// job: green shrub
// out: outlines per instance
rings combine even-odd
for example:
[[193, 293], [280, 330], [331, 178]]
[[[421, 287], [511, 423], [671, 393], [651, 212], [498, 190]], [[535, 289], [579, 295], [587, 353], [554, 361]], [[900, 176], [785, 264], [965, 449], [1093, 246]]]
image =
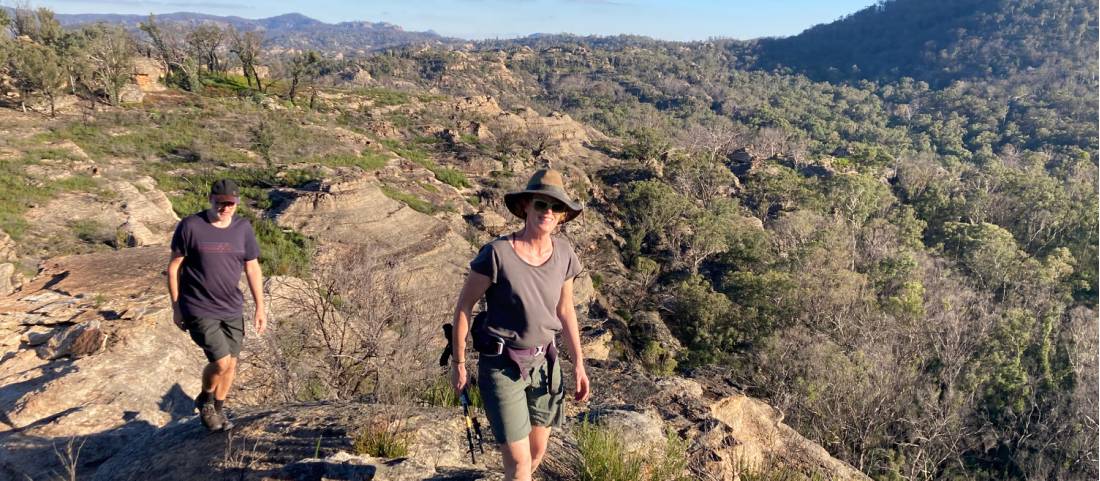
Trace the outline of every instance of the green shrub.
[[411, 98], [409, 94], [403, 92], [381, 88], [367, 88], [356, 92], [373, 100], [375, 106], [379, 107], [401, 105], [408, 103]]
[[456, 188], [467, 188], [471, 186], [470, 182], [462, 172], [451, 168], [442, 167], [434, 164], [425, 167], [433, 172], [437, 180], [443, 182]]
[[368, 455], [373, 457], [390, 458], [408, 456], [408, 436], [398, 424], [390, 422], [380, 422], [376, 421], [368, 424], [367, 428], [359, 432], [355, 437], [353, 443], [353, 451], [359, 455]]
[[313, 250], [313, 243], [309, 238], [291, 229], [280, 228], [272, 219], [262, 218], [252, 221], [261, 253], [260, 262], [266, 275], [289, 275], [300, 277], [308, 272]]
[[659, 376], [669, 376], [673, 374], [677, 366], [677, 362], [674, 356], [665, 349], [655, 340], [649, 340], [646, 344], [641, 354], [642, 366], [649, 373]]

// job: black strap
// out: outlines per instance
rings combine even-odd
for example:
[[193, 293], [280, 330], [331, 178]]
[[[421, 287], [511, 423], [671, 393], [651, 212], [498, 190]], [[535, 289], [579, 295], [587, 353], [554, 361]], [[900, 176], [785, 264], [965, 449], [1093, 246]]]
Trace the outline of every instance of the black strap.
[[449, 358], [452, 354], [453, 347], [452, 330], [452, 325], [448, 323], [442, 326], [443, 331], [447, 342], [446, 346], [440, 356], [439, 365], [443, 367], [447, 366]]

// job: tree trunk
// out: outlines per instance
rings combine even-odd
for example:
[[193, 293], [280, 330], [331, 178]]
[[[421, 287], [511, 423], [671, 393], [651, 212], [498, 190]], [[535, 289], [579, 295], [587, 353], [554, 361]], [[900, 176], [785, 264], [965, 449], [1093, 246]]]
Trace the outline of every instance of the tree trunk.
[[291, 85], [288, 94], [289, 99], [292, 104], [296, 106], [295, 97], [299, 79], [296, 76], [291, 79]]

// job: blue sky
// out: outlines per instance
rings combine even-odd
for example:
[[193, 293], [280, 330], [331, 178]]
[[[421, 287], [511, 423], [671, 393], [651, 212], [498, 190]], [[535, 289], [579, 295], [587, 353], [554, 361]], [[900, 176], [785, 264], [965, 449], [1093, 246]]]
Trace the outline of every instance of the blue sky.
[[[147, 2], [131, 0], [54, 0], [31, 2], [35, 6], [46, 6], [59, 13], [117, 13], [140, 14], [186, 11], [257, 18], [295, 12], [330, 23], [342, 21], [385, 21], [413, 31], [432, 30], [444, 35], [473, 39], [523, 36], [533, 33], [564, 33], [610, 35], [623, 33], [643, 35], [668, 40], [702, 40], [712, 37], [750, 38], [793, 35], [815, 24], [826, 23], [875, 3], [871, 0], [758, 0], [754, 1], [682, 0], [377, 0], [351, 1], [322, 0], [304, 1], [272, 0], [262, 2], [245, 0], [164, 0]], [[0, 0], [0, 4], [11, 5], [13, 0]]]

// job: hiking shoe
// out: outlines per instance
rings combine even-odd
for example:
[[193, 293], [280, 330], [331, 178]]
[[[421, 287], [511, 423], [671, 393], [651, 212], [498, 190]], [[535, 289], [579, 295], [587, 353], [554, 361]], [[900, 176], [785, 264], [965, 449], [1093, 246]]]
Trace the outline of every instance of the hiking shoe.
[[217, 410], [213, 403], [205, 403], [200, 410], [200, 418], [205, 428], [211, 431], [218, 431], [222, 430], [226, 420]]
[[236, 426], [233, 422], [229, 420], [226, 410], [222, 409], [216, 409], [217, 412], [220, 418], [223, 422], [221, 429], [223, 431], [227, 431], [231, 430]]

